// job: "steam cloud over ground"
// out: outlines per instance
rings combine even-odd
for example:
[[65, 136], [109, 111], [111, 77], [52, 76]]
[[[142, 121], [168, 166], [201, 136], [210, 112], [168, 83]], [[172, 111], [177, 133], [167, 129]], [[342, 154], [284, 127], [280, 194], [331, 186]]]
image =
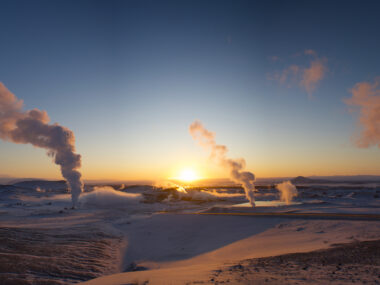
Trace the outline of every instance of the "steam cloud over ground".
[[228, 150], [226, 146], [216, 144], [215, 139], [215, 134], [205, 129], [200, 121], [194, 121], [189, 128], [190, 133], [194, 139], [203, 147], [211, 151], [211, 157], [217, 160], [219, 164], [226, 168], [230, 171], [230, 176], [234, 182], [241, 183], [244, 189], [247, 198], [253, 207], [255, 204], [254, 193], [255, 189], [254, 185], [255, 177], [253, 173], [245, 171], [241, 171], [245, 168], [245, 159], [234, 160], [225, 156]]
[[130, 193], [126, 193], [119, 191], [115, 190], [112, 186], [98, 186], [94, 187], [94, 191], [82, 195], [80, 201], [82, 203], [86, 206], [94, 206], [98, 208], [101, 207], [109, 208], [116, 207], [125, 207], [133, 203], [138, 203], [142, 198], [141, 194]]
[[46, 111], [35, 109], [27, 111], [22, 111], [23, 101], [19, 99], [13, 94], [0, 82], [0, 138], [11, 142], [25, 144], [32, 144], [33, 146], [46, 149], [48, 155], [54, 158], [54, 162], [61, 167], [62, 176], [67, 180], [72, 196], [72, 202], [74, 207], [83, 188], [83, 184], [81, 180], [81, 174], [78, 170], [81, 165], [81, 156], [75, 153], [75, 137], [73, 132], [67, 128], [56, 124], [48, 124], [50, 120]]

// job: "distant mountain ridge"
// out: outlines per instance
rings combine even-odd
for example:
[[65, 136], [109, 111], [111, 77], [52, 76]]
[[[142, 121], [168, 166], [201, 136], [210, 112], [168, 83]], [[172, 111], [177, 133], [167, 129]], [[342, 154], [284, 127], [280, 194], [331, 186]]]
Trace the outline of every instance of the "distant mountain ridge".
[[27, 180], [25, 181], [20, 181], [13, 184], [11, 185], [18, 187], [33, 189], [41, 188], [44, 189], [56, 189], [54, 190], [61, 189], [66, 189], [68, 188], [67, 184], [65, 180], [52, 181], [44, 180]]
[[332, 176], [308, 176], [308, 178], [313, 179], [323, 179], [331, 181], [347, 181], [345, 182], [353, 181], [357, 182], [361, 181], [372, 182], [380, 182], [380, 175], [336, 175]]
[[380, 176], [370, 175], [372, 176], [366, 175], [358, 175], [354, 176], [311, 176], [309, 177], [299, 176], [290, 180], [293, 184], [314, 184], [321, 183], [319, 184], [334, 183], [356, 183], [360, 184], [365, 183], [380, 183]]

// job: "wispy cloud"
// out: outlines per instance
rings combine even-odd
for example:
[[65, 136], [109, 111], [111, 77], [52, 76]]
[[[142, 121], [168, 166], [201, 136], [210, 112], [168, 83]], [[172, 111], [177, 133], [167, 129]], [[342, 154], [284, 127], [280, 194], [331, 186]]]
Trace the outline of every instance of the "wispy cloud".
[[311, 56], [314, 58], [309, 62], [309, 66], [305, 66], [293, 64], [280, 71], [277, 71], [271, 74], [270, 74], [268, 78], [279, 82], [279, 83], [288, 87], [291, 87], [295, 85], [306, 91], [310, 98], [314, 92], [320, 81], [324, 78], [327, 71], [327, 57], [318, 57], [317, 53], [313, 50], [309, 49], [304, 51], [304, 55]]
[[302, 70], [302, 80], [299, 82], [300, 86], [304, 88], [309, 95], [311, 95], [315, 89], [317, 85], [324, 77], [327, 69], [326, 64], [327, 60], [325, 58], [321, 59], [318, 59], [311, 61], [310, 65], [311, 66]]
[[354, 106], [354, 111], [358, 109], [359, 113], [358, 122], [361, 128], [361, 131], [359, 136], [355, 138], [356, 145], [359, 147], [368, 148], [368, 147], [376, 145], [380, 148], [380, 91], [379, 87], [380, 83], [380, 77], [377, 77], [374, 81], [374, 83], [364, 82], [360, 82], [355, 85], [350, 91], [352, 93], [352, 97], [344, 100], [347, 105]]
[[308, 49], [304, 51], [304, 54], [309, 55], [317, 56], [317, 54], [314, 50], [310, 49]]
[[300, 71], [300, 67], [296, 65], [292, 65], [280, 72], [280, 77], [278, 78], [280, 83], [285, 84], [286, 82], [293, 81], [299, 76]]
[[271, 56], [269, 56], [268, 59], [274, 62], [281, 60], [280, 59], [280, 57], [275, 55]]

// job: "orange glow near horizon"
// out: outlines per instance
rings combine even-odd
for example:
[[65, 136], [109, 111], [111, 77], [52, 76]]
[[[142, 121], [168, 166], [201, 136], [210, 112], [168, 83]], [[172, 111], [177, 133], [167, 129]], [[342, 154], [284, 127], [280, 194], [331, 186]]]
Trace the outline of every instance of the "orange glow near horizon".
[[196, 171], [190, 168], [186, 168], [180, 171], [178, 178], [177, 176], [175, 179], [185, 182], [191, 182], [197, 180], [201, 179], [200, 178]]
[[[83, 157], [81, 172], [83, 180], [132, 181], [163, 181], [169, 178], [186, 182], [191, 180], [228, 178], [229, 172], [215, 163], [210, 161], [206, 155], [179, 151], [165, 157], [160, 156], [144, 157], [136, 155], [124, 154], [120, 156], [116, 149], [110, 148], [112, 152], [102, 153], [91, 152], [87, 149], [78, 151]], [[341, 160], [336, 158], [326, 163], [328, 159], [324, 156], [313, 154], [307, 155], [307, 150], [288, 151], [282, 154], [279, 150], [273, 150], [270, 156], [256, 151], [253, 155], [237, 153], [230, 156], [235, 157], [244, 156], [247, 162], [246, 170], [253, 172], [257, 178], [306, 176], [317, 175], [323, 176], [344, 175], [379, 175], [379, 161], [377, 149], [361, 150], [360, 154], [354, 148], [346, 148], [327, 152], [330, 158], [339, 152], [342, 156]], [[11, 152], [3, 151], [0, 155], [0, 176], [15, 178], [32, 178], [54, 180], [63, 180], [59, 167], [53, 163], [50, 157], [46, 156], [43, 150], [35, 148], [29, 145], [13, 144], [1, 141], [2, 145], [10, 146]], [[182, 176], [181, 171], [191, 169], [196, 176], [186, 174]], [[297, 151], [302, 155], [297, 156]]]

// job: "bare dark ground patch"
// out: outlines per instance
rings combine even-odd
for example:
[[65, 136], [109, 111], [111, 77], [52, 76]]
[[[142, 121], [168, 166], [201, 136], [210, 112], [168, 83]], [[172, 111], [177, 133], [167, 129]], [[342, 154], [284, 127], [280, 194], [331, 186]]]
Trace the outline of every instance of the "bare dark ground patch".
[[88, 227], [78, 227], [67, 229], [40, 229], [18, 228], [0, 228], [0, 284], [65, 284], [74, 283], [87, 280], [118, 271], [118, 252], [122, 239], [119, 237], [108, 235], [96, 229]]
[[245, 260], [237, 264], [232, 265], [216, 270], [207, 282], [201, 282], [207, 284], [356, 284], [380, 284], [380, 240], [374, 241], [367, 241], [336, 245], [329, 249], [315, 251], [307, 253], [299, 253], [289, 254], [271, 257]]

